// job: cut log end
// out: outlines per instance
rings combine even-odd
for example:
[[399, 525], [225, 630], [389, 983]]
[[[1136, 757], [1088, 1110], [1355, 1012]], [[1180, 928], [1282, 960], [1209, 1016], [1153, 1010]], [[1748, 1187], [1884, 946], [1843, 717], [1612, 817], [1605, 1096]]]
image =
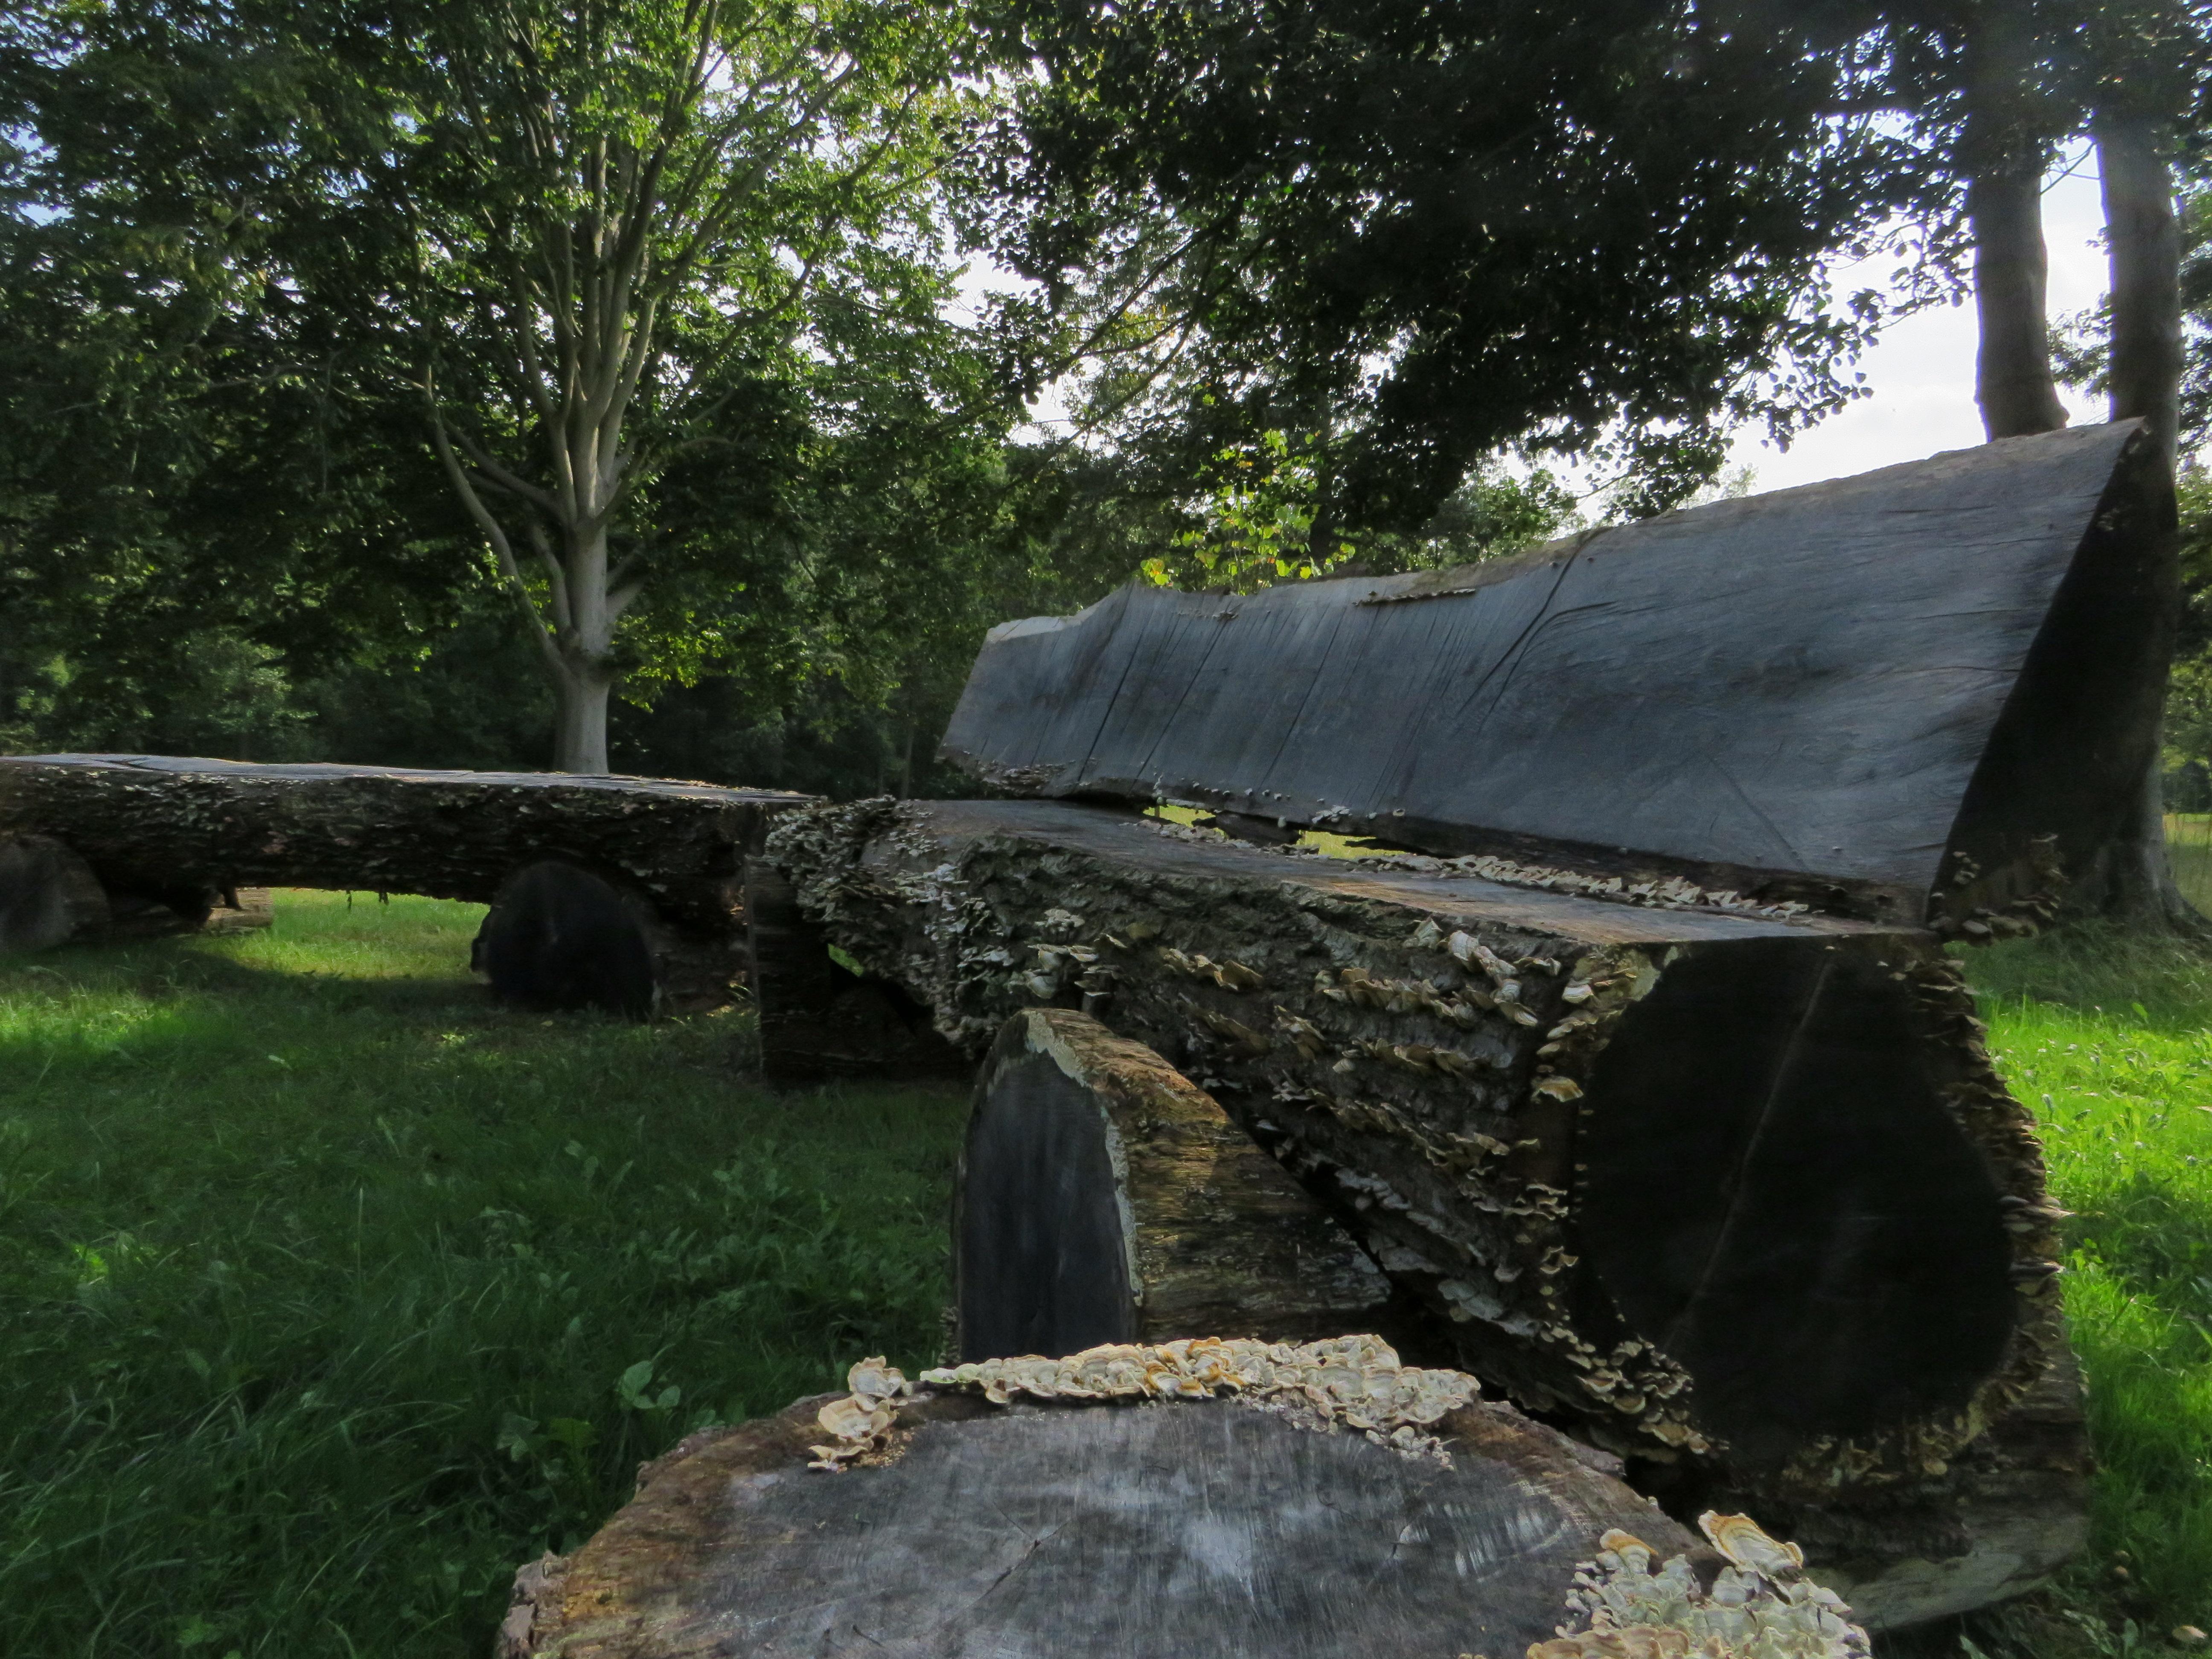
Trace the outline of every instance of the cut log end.
[[969, 1395], [939, 1394], [902, 1403], [883, 1453], [837, 1474], [806, 1470], [824, 1399], [804, 1401], [776, 1417], [697, 1437], [642, 1473], [638, 1497], [568, 1561], [526, 1568], [502, 1652], [580, 1659], [671, 1659], [678, 1654], [840, 1650], [857, 1632], [901, 1653], [1103, 1659], [1136, 1654], [1298, 1654], [1314, 1659], [1406, 1654], [1520, 1656], [1572, 1617], [1576, 1570], [1631, 1533], [1659, 1558], [1711, 1553], [1620, 1482], [1590, 1468], [1562, 1437], [1503, 1407], [1479, 1401], [1434, 1425], [1449, 1463], [1346, 1432], [1319, 1432], [1235, 1401], [989, 1406]]
[[488, 911], [472, 947], [471, 969], [484, 974], [500, 1000], [541, 1012], [598, 1009], [635, 1019], [648, 1018], [656, 999], [655, 964], [647, 936], [649, 915], [606, 881], [571, 864], [549, 860], [530, 865], [512, 876]]
[[982, 1071], [963, 1158], [955, 1224], [960, 1350], [963, 1358], [1073, 1352], [1105, 1341], [1160, 1341], [1209, 1332], [1291, 1340], [1375, 1322], [1389, 1297], [1388, 1282], [1361, 1249], [1207, 1096], [1150, 1049], [1073, 1011], [1036, 1008], [1008, 1021]]
[[1754, 944], [1678, 963], [1621, 1023], [1591, 1076], [1577, 1160], [1587, 1167], [1574, 1207], [1589, 1265], [1632, 1329], [1680, 1364], [1695, 1381], [1695, 1422], [1744, 1461], [1780, 1462], [1818, 1437], [1850, 1438], [1962, 1409], [1999, 1366], [2017, 1320], [2001, 1194], [1983, 1158], [1948, 1109], [1920, 1046], [1898, 1039], [1915, 1021], [1905, 985], [1869, 950]]

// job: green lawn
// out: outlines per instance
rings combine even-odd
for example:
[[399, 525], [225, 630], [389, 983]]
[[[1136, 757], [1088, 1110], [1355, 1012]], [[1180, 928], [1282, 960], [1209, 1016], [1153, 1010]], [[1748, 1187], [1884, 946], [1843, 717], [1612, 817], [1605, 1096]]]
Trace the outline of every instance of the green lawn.
[[964, 1100], [957, 1090], [855, 1089], [773, 1097], [742, 1075], [744, 1019], [729, 1014], [636, 1027], [588, 1016], [550, 1019], [495, 1010], [463, 970], [479, 909], [429, 901], [284, 892], [267, 934], [70, 951], [0, 965], [0, 1655], [483, 1656], [520, 1561], [578, 1541], [629, 1493], [635, 1465], [696, 1425], [766, 1412], [833, 1384], [851, 1359], [879, 1351], [911, 1367], [936, 1358], [945, 1296], [945, 1203]]
[[2067, 1304], [2088, 1384], [2092, 1434], [2099, 1462], [2092, 1552], [2050, 1598], [1976, 1626], [1988, 1649], [2046, 1659], [2160, 1647], [2177, 1624], [2212, 1626], [2212, 957], [2179, 947], [2076, 933], [1966, 953], [1964, 963], [1983, 995], [1993, 1044], [2014, 1091], [2039, 1118], [2057, 1196], [2071, 1211]]

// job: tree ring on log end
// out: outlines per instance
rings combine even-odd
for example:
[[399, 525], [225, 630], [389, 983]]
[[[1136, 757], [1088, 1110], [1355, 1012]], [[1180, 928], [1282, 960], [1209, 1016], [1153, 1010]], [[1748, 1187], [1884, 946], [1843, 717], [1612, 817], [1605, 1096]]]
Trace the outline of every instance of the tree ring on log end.
[[1990, 1170], [1947, 1108], [1918, 1044], [1897, 1040], [1915, 1021], [1905, 988], [1869, 954], [1842, 946], [1816, 952], [1759, 941], [1681, 959], [1621, 1024], [1595, 1070], [1578, 1158], [1587, 1166], [1579, 1225], [1589, 1264], [1627, 1325], [1691, 1373], [1694, 1421], [1747, 1462], [1780, 1462], [1819, 1437], [1858, 1437], [1905, 1421], [1960, 1410], [2001, 1364], [2017, 1318], [1999, 1191]]

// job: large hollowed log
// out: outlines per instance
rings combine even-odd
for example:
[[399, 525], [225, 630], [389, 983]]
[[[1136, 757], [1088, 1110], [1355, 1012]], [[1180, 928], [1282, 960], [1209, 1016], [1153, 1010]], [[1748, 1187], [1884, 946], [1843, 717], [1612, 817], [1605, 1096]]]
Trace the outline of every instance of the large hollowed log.
[[23, 836], [0, 841], [0, 955], [33, 952], [50, 949], [76, 937], [97, 933], [106, 927], [110, 914], [105, 891], [88, 865], [66, 845], [46, 836]]
[[[2042, 1474], [2016, 1480], [2013, 1455], [1976, 1462], [2066, 1354], [2055, 1277], [2057, 1235], [2030, 1121], [1990, 1068], [1968, 992], [1931, 934], [1808, 914], [1778, 914], [1680, 885], [1628, 904], [1496, 883], [1420, 858], [1381, 867], [1230, 844], [1151, 820], [1069, 805], [882, 802], [793, 814], [771, 835], [768, 852], [843, 951], [933, 1004], [945, 1032], [977, 1052], [1024, 1006], [1076, 1004], [1174, 1062], [1323, 1197], [1471, 1370], [1700, 1501], [1808, 1505], [1791, 1523], [1811, 1549], [1880, 1564], [1858, 1581], [1878, 1620], [1881, 1571], [1925, 1556], [1960, 1584], [1987, 1577], [1970, 1512], [1997, 1489], [2032, 1510], [2045, 1548], [2070, 1536], [2081, 1498], [2063, 1448], [2023, 1452]], [[2023, 1577], [2062, 1559], [2030, 1553]]]
[[499, 1649], [503, 1659], [676, 1659], [676, 1656], [878, 1653], [932, 1659], [1115, 1659], [1172, 1655], [1371, 1659], [1377, 1656], [1522, 1655], [1569, 1620], [1573, 1576], [1613, 1528], [1632, 1532], [1660, 1554], [1717, 1559], [1557, 1434], [1487, 1401], [1460, 1409], [1434, 1425], [1449, 1463], [1347, 1432], [1319, 1432], [1231, 1401], [992, 1406], [968, 1394], [927, 1394], [905, 1404], [884, 1453], [836, 1474], [807, 1468], [826, 1397], [801, 1401], [776, 1417], [696, 1435], [641, 1472], [637, 1496], [573, 1557], [526, 1567]]
[[2172, 496], [2154, 445], [2130, 422], [2007, 441], [1851, 478], [1732, 501], [1588, 532], [1506, 561], [1396, 577], [1295, 583], [1233, 598], [1132, 585], [1073, 618], [1031, 618], [993, 630], [945, 738], [945, 757], [1016, 793], [1180, 801], [1265, 823], [1316, 826], [1440, 854], [1485, 851], [1636, 879], [1664, 873], [1899, 923], [1980, 924], [2048, 908], [2058, 877], [2081, 874], [2124, 828], [2131, 789], [2153, 755], [2173, 614]]
[[657, 973], [678, 1006], [708, 1006], [728, 1000], [732, 981], [743, 977], [742, 862], [774, 812], [808, 797], [649, 779], [433, 771], [314, 764], [266, 765], [168, 757], [60, 755], [0, 757], [0, 837], [34, 833], [60, 838], [82, 856], [111, 895], [151, 895], [196, 923], [208, 912], [210, 896], [246, 886], [284, 885], [412, 893], [489, 904], [514, 872], [544, 859], [561, 859], [603, 873], [645, 897], [657, 912]]
[[1149, 1049], [1073, 1011], [1035, 1008], [1009, 1020], [985, 1064], [965, 1144], [956, 1203], [954, 1236], [959, 1352], [963, 1358], [1073, 1352], [1103, 1342], [1149, 1342], [1210, 1334], [1293, 1340], [1378, 1324], [1390, 1294], [1388, 1282], [1341, 1229], [1206, 1096]]

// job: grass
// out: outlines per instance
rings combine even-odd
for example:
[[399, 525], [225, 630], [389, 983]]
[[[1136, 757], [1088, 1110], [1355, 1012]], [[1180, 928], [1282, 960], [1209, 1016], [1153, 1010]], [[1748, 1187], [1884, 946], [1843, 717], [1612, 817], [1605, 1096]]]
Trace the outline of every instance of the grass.
[[265, 934], [77, 950], [0, 966], [0, 1653], [30, 1656], [471, 1656], [486, 1653], [517, 1564], [578, 1542], [629, 1495], [635, 1466], [696, 1426], [760, 1413], [832, 1385], [852, 1358], [879, 1351], [911, 1367], [935, 1358], [945, 1284], [944, 1208], [963, 1101], [958, 1091], [877, 1088], [772, 1097], [733, 1067], [745, 1021], [732, 1014], [634, 1026], [582, 1015], [552, 1019], [497, 1011], [462, 970], [479, 910], [430, 901], [286, 892]]
[[2087, 929], [1968, 953], [1966, 967], [1982, 994], [1993, 1045], [2014, 1091], [2039, 1116], [2056, 1195], [2070, 1211], [2067, 1308], [2087, 1382], [2090, 1428], [2097, 1457], [2091, 1550], [2052, 1594], [1972, 1624], [1968, 1641], [2039, 1659], [2066, 1659], [2160, 1647], [2178, 1624], [2212, 1626], [2212, 957], [2184, 945]]

